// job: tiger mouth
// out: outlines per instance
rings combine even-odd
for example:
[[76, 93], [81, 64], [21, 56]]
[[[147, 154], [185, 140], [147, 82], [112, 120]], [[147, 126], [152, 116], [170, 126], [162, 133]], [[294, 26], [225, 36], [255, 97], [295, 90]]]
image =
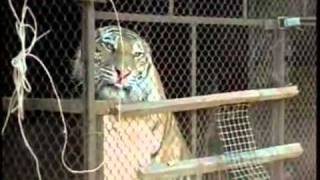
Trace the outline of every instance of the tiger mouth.
[[128, 73], [123, 75], [119, 74], [116, 76], [111, 77], [113, 78], [103, 79], [98, 80], [97, 84], [96, 86], [97, 90], [101, 89], [105, 87], [113, 87], [120, 90], [121, 89], [128, 89], [128, 77], [130, 73]]
[[123, 80], [119, 80], [115, 82], [110, 82], [106, 81], [102, 82], [99, 86], [98, 84], [97, 91], [98, 91], [105, 88], [112, 88], [116, 90], [120, 90], [129, 91], [131, 90], [131, 88], [127, 83], [127, 82]]
[[121, 76], [119, 76], [117, 80], [116, 79], [115, 83], [113, 83], [115, 86], [120, 88], [124, 87], [127, 83], [128, 79], [126, 78], [129, 76], [129, 72], [128, 74]]

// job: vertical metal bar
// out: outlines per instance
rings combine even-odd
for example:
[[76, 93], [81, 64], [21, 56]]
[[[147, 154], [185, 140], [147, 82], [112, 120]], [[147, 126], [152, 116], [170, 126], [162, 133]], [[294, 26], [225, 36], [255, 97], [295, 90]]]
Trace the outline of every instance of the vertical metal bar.
[[174, 15], [174, 0], [169, 0], [169, 13], [170, 15]]
[[[94, 106], [95, 99], [94, 78], [93, 64], [95, 45], [94, 35], [95, 33], [95, 17], [94, 2], [90, 0], [82, 1], [82, 44], [81, 48], [82, 54], [82, 59], [85, 65], [85, 85], [83, 95], [83, 99], [85, 107], [84, 110], [84, 131], [85, 139], [84, 143], [85, 147], [85, 166], [87, 169], [91, 169], [97, 166], [99, 163], [97, 160], [97, 141], [96, 136], [97, 128]], [[96, 173], [89, 173], [86, 179], [91, 180], [96, 180]]]
[[[191, 87], [192, 87], [191, 91], [191, 95], [194, 96], [197, 94], [196, 89], [196, 74], [197, 68], [196, 64], [197, 54], [196, 55], [197, 44], [196, 39], [197, 41], [197, 34], [196, 27], [198, 27], [194, 24], [192, 25], [191, 26], [192, 30], [191, 35], [191, 39], [192, 43], [191, 48], [192, 53], [191, 56]], [[197, 155], [197, 113], [196, 111], [192, 111], [191, 117], [192, 131], [192, 151], [195, 156]]]
[[[276, 43], [275, 47], [273, 49], [273, 82], [275, 86], [280, 87], [285, 85], [285, 74], [286, 70], [285, 61], [286, 48], [285, 37], [285, 30], [277, 30], [277, 35], [275, 39]], [[284, 100], [280, 100], [282, 101], [275, 102], [273, 103], [272, 116], [272, 141], [273, 145], [279, 145], [284, 143], [284, 137], [285, 115], [285, 104]], [[277, 162], [272, 165], [272, 178], [270, 179], [277, 179], [281, 180], [284, 178], [284, 174], [283, 161], [279, 161], [281, 162]]]
[[244, 18], [248, 18], [248, 0], [243, 0], [243, 16]]
[[189, 16], [192, 16], [193, 14], [193, 1], [195, 0], [188, 0], [190, 1], [186, 2], [186, 6], [189, 6], [188, 11], [189, 9]]
[[303, 12], [302, 16], [308, 16], [308, 5], [309, 1], [305, 0], [306, 1], [302, 1], [303, 5], [303, 11], [302, 14]]
[[[103, 115], [98, 115], [100, 116], [96, 116], [95, 120], [96, 128], [97, 133], [93, 133], [98, 135], [94, 136], [96, 137], [96, 161], [97, 161], [95, 166], [96, 166], [102, 162], [104, 161], [104, 150], [105, 152], [104, 145], [104, 124]], [[104, 169], [100, 170], [95, 173], [96, 175], [96, 179], [94, 180], [104, 180]]]

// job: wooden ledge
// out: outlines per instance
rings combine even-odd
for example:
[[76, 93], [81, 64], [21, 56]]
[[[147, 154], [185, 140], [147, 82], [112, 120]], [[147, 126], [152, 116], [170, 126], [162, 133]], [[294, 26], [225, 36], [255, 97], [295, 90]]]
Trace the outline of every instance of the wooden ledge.
[[160, 177], [165, 179], [169, 178], [194, 175], [208, 173], [225, 170], [231, 169], [236, 167], [234, 162], [251, 163], [257, 163], [261, 164], [288, 159], [295, 158], [299, 157], [303, 152], [303, 149], [299, 143], [295, 143], [291, 144], [283, 145], [260, 149], [255, 151], [249, 152], [244, 152], [231, 155], [223, 155], [201, 158], [181, 161], [172, 166], [168, 166], [164, 164], [156, 164], [151, 166], [144, 169], [139, 172], [139, 176], [143, 179], [156, 179]]

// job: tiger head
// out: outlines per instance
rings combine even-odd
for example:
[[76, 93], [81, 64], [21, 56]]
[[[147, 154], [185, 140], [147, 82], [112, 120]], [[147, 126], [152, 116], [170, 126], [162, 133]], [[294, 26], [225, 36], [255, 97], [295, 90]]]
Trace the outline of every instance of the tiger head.
[[[96, 49], [94, 56], [95, 91], [97, 99], [115, 99], [122, 100], [126, 102], [139, 101], [149, 101], [163, 99], [164, 97], [164, 93], [158, 73], [152, 61], [151, 50], [147, 42], [134, 32], [128, 29], [122, 28], [119, 29], [117, 26], [108, 26], [97, 29], [96, 33], [95, 44]], [[76, 79], [83, 81], [84, 77], [84, 64], [81, 56], [81, 52], [79, 49], [73, 68], [73, 74]]]

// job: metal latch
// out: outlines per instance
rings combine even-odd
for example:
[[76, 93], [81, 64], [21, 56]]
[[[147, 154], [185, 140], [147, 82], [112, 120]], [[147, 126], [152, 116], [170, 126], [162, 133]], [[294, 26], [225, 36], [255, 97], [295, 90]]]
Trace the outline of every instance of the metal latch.
[[282, 29], [283, 29], [291, 27], [296, 27], [301, 26], [301, 18], [299, 17], [278, 17], [278, 24], [281, 30]]

